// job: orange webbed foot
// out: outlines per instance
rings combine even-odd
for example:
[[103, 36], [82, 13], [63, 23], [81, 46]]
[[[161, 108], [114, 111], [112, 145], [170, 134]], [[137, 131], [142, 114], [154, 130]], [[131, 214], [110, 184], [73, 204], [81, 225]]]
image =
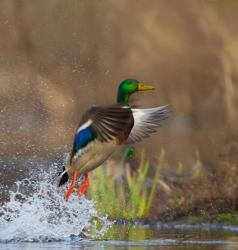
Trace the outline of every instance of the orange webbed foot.
[[70, 197], [76, 184], [78, 175], [78, 171], [76, 170], [74, 170], [72, 178], [71, 184], [68, 191], [65, 193], [64, 198], [67, 202]]
[[90, 185], [88, 175], [88, 174], [87, 172], [84, 176], [84, 181], [79, 187], [77, 190], [77, 194], [80, 196], [83, 196], [85, 193], [87, 189]]

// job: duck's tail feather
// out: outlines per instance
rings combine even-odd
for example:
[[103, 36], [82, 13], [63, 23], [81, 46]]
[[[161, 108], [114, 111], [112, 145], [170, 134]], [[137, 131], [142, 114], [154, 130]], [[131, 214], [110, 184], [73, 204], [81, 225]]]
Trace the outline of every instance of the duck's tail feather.
[[66, 184], [69, 178], [69, 176], [66, 170], [65, 171], [65, 166], [63, 169], [63, 172], [59, 174], [60, 175], [56, 178], [55, 183], [56, 186], [59, 187], [65, 184], [65, 182]]

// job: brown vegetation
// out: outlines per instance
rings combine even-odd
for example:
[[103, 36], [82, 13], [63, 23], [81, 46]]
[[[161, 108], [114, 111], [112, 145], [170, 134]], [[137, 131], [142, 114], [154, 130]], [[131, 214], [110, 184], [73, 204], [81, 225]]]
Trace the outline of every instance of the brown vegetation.
[[[116, 90], [119, 82], [125, 78], [133, 77], [156, 86], [158, 91], [136, 95], [133, 101], [143, 107], [147, 107], [170, 103], [173, 110], [173, 115], [159, 132], [136, 148], [146, 148], [146, 153], [152, 162], [163, 146], [168, 162], [163, 176], [172, 191], [170, 195], [179, 205], [186, 205], [186, 201], [190, 202], [230, 197], [235, 197], [237, 192], [238, 132], [237, 128], [238, 110], [238, 5], [236, 1], [177, 0], [169, 1], [75, 1], [63, 1], [53, 0], [49, 1], [9, 0], [0, 3], [0, 130], [0, 156], [2, 163], [13, 157], [29, 157], [36, 155], [52, 160], [56, 154], [65, 152], [71, 145], [73, 134], [79, 120], [80, 112], [92, 104], [107, 104], [115, 102]], [[176, 173], [178, 161], [183, 164], [181, 175], [188, 176], [195, 163], [198, 151], [201, 163], [201, 174], [198, 180], [191, 179], [181, 182], [168, 180], [168, 172]], [[180, 197], [185, 202], [179, 203]]]

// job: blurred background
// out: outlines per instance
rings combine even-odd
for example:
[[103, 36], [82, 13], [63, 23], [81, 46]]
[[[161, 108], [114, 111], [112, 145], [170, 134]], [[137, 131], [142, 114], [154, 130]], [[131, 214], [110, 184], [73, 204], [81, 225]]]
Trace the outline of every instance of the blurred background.
[[[115, 103], [118, 84], [126, 78], [134, 78], [146, 83], [156, 86], [156, 91], [140, 93], [133, 96], [133, 103], [141, 107], [149, 107], [170, 104], [173, 112], [158, 133], [136, 146], [137, 152], [144, 148], [146, 156], [156, 169], [156, 159], [164, 148], [167, 163], [161, 173], [164, 182], [170, 190], [177, 190], [176, 197], [180, 197], [182, 202], [190, 201], [194, 204], [206, 200], [208, 205], [218, 200], [223, 208], [227, 206], [237, 208], [238, 136], [237, 122], [238, 110], [238, 1], [220, 0], [175, 0], [171, 1], [163, 0], [99, 1], [73, 0], [69, 1], [55, 0], [48, 1], [12, 0], [1, 0], [0, 6], [0, 154], [2, 171], [1, 178], [3, 182], [9, 179], [2, 172], [9, 168], [9, 161], [15, 159], [24, 161], [35, 156], [48, 160], [64, 158], [64, 154], [70, 150], [75, 130], [79, 122], [81, 112], [91, 104], [101, 105]], [[199, 160], [199, 170], [193, 174], [193, 170]]]

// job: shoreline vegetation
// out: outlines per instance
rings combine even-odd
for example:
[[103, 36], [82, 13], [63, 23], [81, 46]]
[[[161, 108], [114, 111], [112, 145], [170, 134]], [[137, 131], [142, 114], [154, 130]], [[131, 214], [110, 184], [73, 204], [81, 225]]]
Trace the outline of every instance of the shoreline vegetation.
[[198, 225], [196, 226], [203, 225], [217, 225], [217, 227], [222, 226], [230, 225], [231, 226], [238, 226], [238, 211], [232, 211], [230, 212], [214, 214], [207, 214], [202, 216], [200, 215], [189, 215], [179, 218], [179, 217], [175, 220], [161, 220], [161, 218], [157, 220], [145, 219], [128, 220], [126, 219], [116, 219], [114, 220], [114, 224], [138, 225], [151, 225], [151, 226], [159, 224], [162, 226], [165, 225], [170, 225], [171, 227], [174, 225]]
[[134, 156], [136, 154], [133, 148], [129, 148], [125, 152], [119, 164], [112, 160], [108, 162], [90, 174], [91, 185], [88, 191], [88, 197], [94, 200], [98, 211], [103, 215], [108, 215], [110, 219], [120, 222], [139, 222], [152, 224], [156, 221], [169, 222], [175, 221], [182, 222], [189, 224], [198, 223], [219, 223], [238, 224], [238, 215], [237, 208], [238, 200], [235, 196], [235, 189], [228, 194], [224, 192], [220, 193], [212, 192], [218, 190], [219, 184], [225, 192], [224, 184], [229, 187], [232, 183], [215, 183], [213, 178], [205, 175], [202, 162], [200, 161], [199, 154], [196, 152], [196, 159], [194, 162], [193, 171], [188, 172], [184, 172], [185, 167], [180, 163], [170, 171], [166, 157], [165, 150], [162, 148], [156, 163], [156, 168], [146, 159], [143, 151], [139, 153], [139, 158]]

